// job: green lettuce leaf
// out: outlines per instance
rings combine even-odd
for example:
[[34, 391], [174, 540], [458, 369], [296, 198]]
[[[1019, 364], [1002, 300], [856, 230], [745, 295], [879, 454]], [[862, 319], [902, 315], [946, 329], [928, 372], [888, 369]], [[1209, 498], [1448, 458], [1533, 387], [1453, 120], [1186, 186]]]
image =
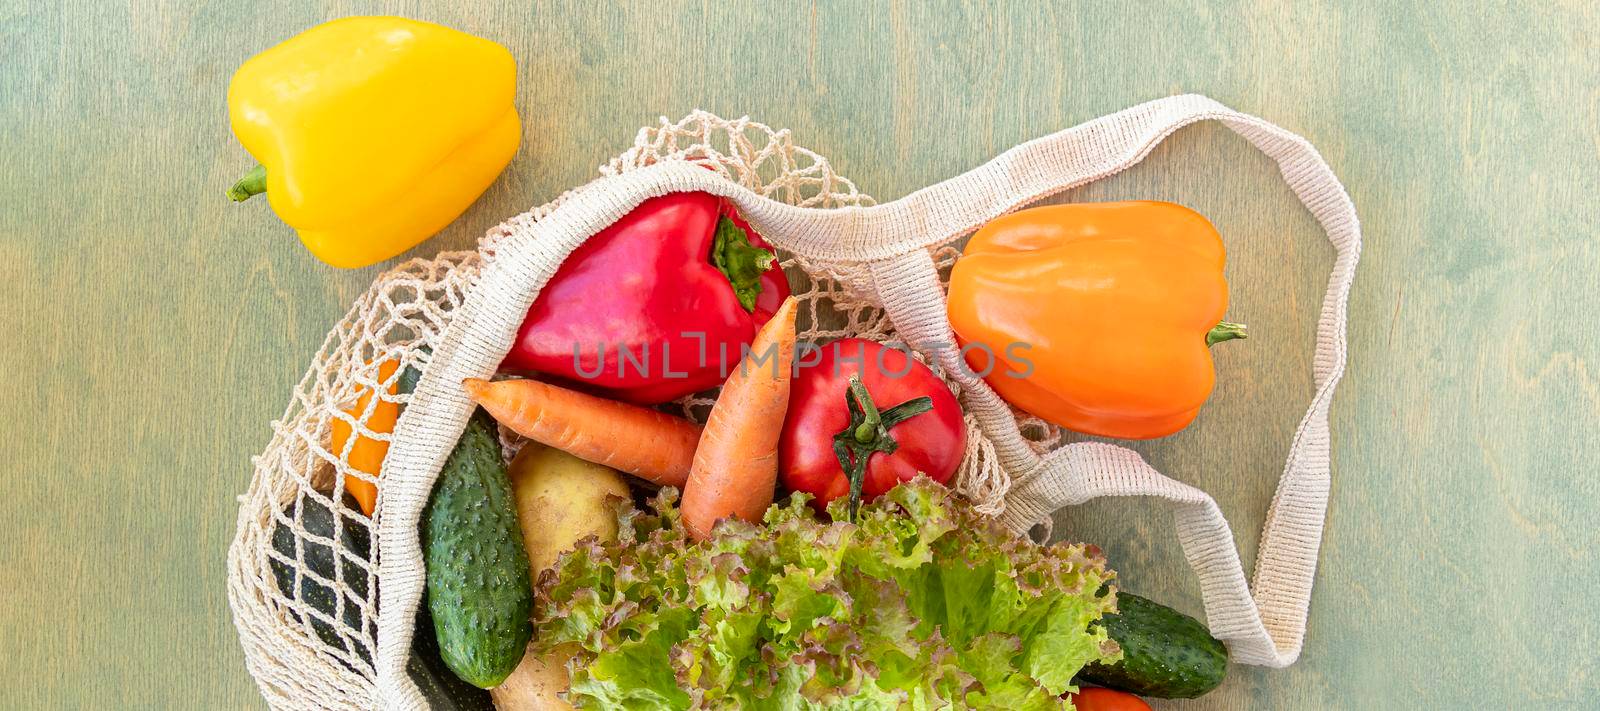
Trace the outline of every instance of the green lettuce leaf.
[[1080, 667], [1091, 661], [1113, 662], [1121, 653], [1095, 621], [1115, 608], [1114, 575], [1096, 549], [1078, 544], [1033, 545], [974, 513], [945, 488], [921, 477], [862, 507], [854, 524], [818, 516], [801, 493], [769, 509], [762, 525], [723, 521], [709, 541], [691, 542], [680, 521], [675, 490], [664, 489], [648, 511], [620, 503], [618, 543], [587, 541], [563, 556], [539, 581], [535, 641], [544, 651], [568, 642], [580, 649], [569, 666], [571, 703], [583, 709], [751, 709], [780, 711], [822, 709], [1070, 709], [1063, 696]]

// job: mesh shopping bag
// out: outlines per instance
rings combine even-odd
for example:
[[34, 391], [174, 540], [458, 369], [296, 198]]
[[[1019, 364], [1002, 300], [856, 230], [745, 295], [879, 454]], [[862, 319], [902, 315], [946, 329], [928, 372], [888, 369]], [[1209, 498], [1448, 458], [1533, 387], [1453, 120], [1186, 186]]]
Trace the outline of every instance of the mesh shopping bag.
[[[681, 191], [705, 191], [729, 198], [780, 253], [801, 304], [801, 339], [814, 341], [853, 336], [910, 347], [950, 385], [966, 409], [967, 451], [953, 486], [976, 508], [1023, 535], [1059, 508], [1106, 496], [1146, 496], [1170, 502], [1183, 552], [1199, 578], [1210, 628], [1239, 663], [1281, 667], [1293, 663], [1301, 648], [1330, 485], [1328, 405], [1344, 369], [1346, 304], [1360, 249], [1359, 224], [1349, 196], [1311, 144], [1292, 133], [1197, 95], [1156, 100], [1017, 146], [973, 171], [878, 205], [815, 153], [795, 145], [788, 131], [702, 113], [640, 130], [634, 146], [602, 168], [602, 177], [494, 228], [475, 250], [407, 262], [379, 277], [329, 334], [274, 429], [241, 502], [237, 532], [229, 554], [229, 597], [249, 668], [270, 704], [283, 708], [423, 708], [425, 701], [405, 671], [425, 576], [417, 526], [435, 478], [474, 408], [458, 384], [467, 377], [489, 378], [510, 347], [527, 309], [573, 248], [650, 197]], [[1208, 494], [1157, 472], [1131, 450], [1109, 443], [1067, 442], [1057, 428], [1011, 408], [962, 364], [957, 350], [925, 346], [956, 341], [946, 314], [944, 281], [960, 240], [988, 221], [1051, 195], [1110, 176], [1142, 160], [1161, 140], [1188, 124], [1219, 120], [1277, 162], [1286, 182], [1324, 229], [1336, 254], [1316, 334], [1313, 398], [1296, 432], [1262, 534], [1253, 581], [1247, 582], [1227, 521]], [[388, 443], [376, 510], [369, 519], [345, 492], [347, 480], [378, 482], [351, 458], [361, 438]], [[405, 406], [391, 434], [368, 426], [382, 407]], [[689, 416], [703, 415], [710, 399], [689, 396], [680, 403]], [[395, 387], [408, 370], [421, 375], [413, 390]], [[507, 456], [519, 446], [516, 436], [501, 432]]]

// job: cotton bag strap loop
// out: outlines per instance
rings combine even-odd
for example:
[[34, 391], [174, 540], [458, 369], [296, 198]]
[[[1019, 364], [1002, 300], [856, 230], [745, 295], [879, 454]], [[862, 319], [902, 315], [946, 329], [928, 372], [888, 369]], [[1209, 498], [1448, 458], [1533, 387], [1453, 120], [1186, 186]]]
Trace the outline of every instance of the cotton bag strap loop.
[[1294, 134], [1196, 95], [1158, 99], [1019, 146], [970, 172], [883, 205], [832, 209], [801, 208], [771, 200], [685, 161], [667, 161], [598, 180], [577, 191], [540, 220], [516, 220], [438, 342], [433, 358], [395, 429], [386, 467], [378, 533], [381, 540], [377, 670], [382, 707], [423, 709], [421, 694], [404, 674], [414, 616], [424, 588], [417, 525], [432, 484], [473, 408], [458, 385], [466, 377], [489, 377], [509, 349], [523, 315], [572, 249], [650, 197], [678, 191], [705, 191], [730, 198], [761, 233], [777, 245], [807, 259], [864, 266], [874, 291], [902, 338], [914, 346], [949, 340], [950, 330], [937, 272], [927, 250], [1040, 198], [1114, 174], [1143, 159], [1158, 142], [1185, 125], [1219, 119], [1278, 162], [1286, 180], [1327, 232], [1337, 254], [1318, 330], [1316, 357], [1316, 395], [1296, 435], [1264, 530], [1253, 593], [1247, 584], [1226, 521], [1207, 494], [1156, 473], [1133, 452], [1113, 445], [1077, 443], [1040, 457], [1025, 442], [1008, 407], [980, 380], [960, 377], [964, 370], [945, 364], [1013, 483], [1002, 520], [1020, 533], [1062, 506], [1106, 495], [1150, 495], [1173, 501], [1183, 550], [1199, 576], [1212, 632], [1229, 643], [1235, 661], [1279, 667], [1293, 663], [1301, 645], [1329, 485], [1328, 405], [1344, 366], [1346, 301], [1359, 250], [1359, 227], [1348, 195], [1311, 145]]

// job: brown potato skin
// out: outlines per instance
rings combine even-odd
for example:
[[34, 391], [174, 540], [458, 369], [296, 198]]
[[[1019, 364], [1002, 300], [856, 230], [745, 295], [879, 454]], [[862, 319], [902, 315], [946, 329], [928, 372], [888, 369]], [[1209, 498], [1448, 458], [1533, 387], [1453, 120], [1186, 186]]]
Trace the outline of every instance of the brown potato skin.
[[[541, 572], [553, 566], [560, 555], [582, 539], [594, 534], [603, 542], [616, 541], [618, 533], [615, 515], [615, 499], [626, 499], [631, 495], [623, 475], [612, 469], [579, 459], [560, 450], [529, 442], [510, 463], [509, 471], [520, 525], [530, 564], [532, 580], [536, 583]], [[510, 676], [490, 692], [497, 711], [567, 711], [574, 708], [559, 696], [570, 687], [566, 665], [578, 650], [572, 645], [564, 645], [545, 655], [536, 655], [531, 648]]]
[[529, 557], [532, 579], [536, 582], [543, 570], [553, 566], [560, 554], [570, 549], [578, 541], [590, 535], [596, 535], [604, 542], [616, 541], [617, 529], [613, 497], [625, 499], [631, 495], [622, 474], [604, 466], [585, 461], [556, 449], [529, 442], [514, 458], [509, 469], [525, 545]]
[[569, 711], [574, 708], [558, 695], [568, 690], [568, 673], [565, 666], [576, 651], [571, 645], [564, 645], [544, 656], [534, 654], [531, 647], [518, 666], [501, 685], [489, 690], [497, 711]]

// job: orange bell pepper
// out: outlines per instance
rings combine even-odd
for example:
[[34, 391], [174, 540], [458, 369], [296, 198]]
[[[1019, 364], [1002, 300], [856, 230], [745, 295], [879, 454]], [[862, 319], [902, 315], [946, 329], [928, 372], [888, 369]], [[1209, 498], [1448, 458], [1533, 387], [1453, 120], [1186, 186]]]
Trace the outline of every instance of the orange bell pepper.
[[1120, 202], [1047, 206], [1025, 210], [991, 221], [974, 234], [953, 269], [948, 294], [950, 320], [970, 366], [1011, 405], [1068, 429], [1089, 434], [1128, 439], [1156, 438], [1180, 431], [1193, 420], [1213, 389], [1215, 377], [1209, 345], [1245, 335], [1243, 325], [1220, 322], [1228, 304], [1222, 238], [1206, 218], [1184, 206], [1161, 202]]
[[[399, 403], [389, 399], [380, 399], [374, 404], [375, 390], [365, 388], [354, 405], [343, 411], [353, 419], [362, 423], [365, 429], [375, 433], [392, 434], [401, 409]], [[375, 481], [378, 477], [389, 446], [388, 442], [361, 435], [356, 438], [344, 460], [353, 469], [368, 475]], [[345, 488], [356, 500], [365, 515], [371, 516], [375, 509], [377, 489], [375, 484], [347, 474], [344, 478]], [[333, 418], [330, 451], [336, 456], [342, 456], [353, 433], [351, 425], [340, 418]], [[377, 379], [380, 383], [389, 381], [388, 394], [392, 397], [398, 393], [398, 381], [390, 381], [398, 366], [398, 361], [390, 359], [379, 363]], [[370, 415], [366, 414], [369, 404], [372, 408]]]

